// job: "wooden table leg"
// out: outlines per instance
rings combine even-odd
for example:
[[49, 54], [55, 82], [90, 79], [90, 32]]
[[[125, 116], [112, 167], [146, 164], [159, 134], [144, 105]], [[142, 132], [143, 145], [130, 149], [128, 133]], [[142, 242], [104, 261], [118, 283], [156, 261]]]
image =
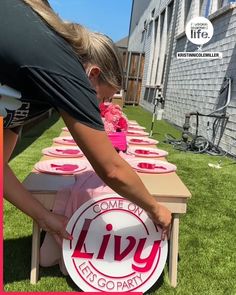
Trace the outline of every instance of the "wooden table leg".
[[177, 273], [178, 253], [178, 247], [179, 227], [179, 214], [172, 214], [172, 226], [170, 240], [170, 244], [169, 263], [169, 275], [170, 283], [172, 287], [176, 287], [177, 285]]
[[40, 238], [40, 229], [38, 225], [35, 221], [33, 221], [33, 225], [32, 242], [32, 247], [31, 262], [30, 284], [36, 284], [38, 280], [39, 272], [39, 256]]

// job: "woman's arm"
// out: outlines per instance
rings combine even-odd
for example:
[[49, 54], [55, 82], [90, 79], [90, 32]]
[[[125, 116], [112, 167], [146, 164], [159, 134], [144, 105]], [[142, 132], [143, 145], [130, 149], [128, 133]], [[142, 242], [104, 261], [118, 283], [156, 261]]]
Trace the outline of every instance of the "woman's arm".
[[105, 132], [96, 130], [78, 122], [64, 111], [61, 111], [61, 114], [74, 139], [80, 147], [85, 155], [88, 159], [96, 172], [103, 180], [103, 181], [117, 193], [135, 203], [146, 211], [155, 223], [163, 227], [163, 234], [165, 235], [168, 233], [171, 221], [171, 215], [170, 211], [158, 203], [155, 198], [151, 195], [149, 193], [140, 179], [127, 162], [121, 158], [112, 146]]
[[6, 129], [4, 131], [4, 152], [3, 156], [4, 160], [4, 197], [19, 209], [35, 220], [40, 226], [43, 229], [50, 232], [55, 233], [61, 237], [67, 239], [71, 239], [70, 235], [65, 230], [68, 219], [64, 216], [52, 213], [45, 209], [41, 203], [32, 197], [32, 196], [23, 186], [16, 177], [11, 169], [8, 164], [9, 159], [14, 148], [17, 140], [17, 134], [16, 134], [10, 130]]

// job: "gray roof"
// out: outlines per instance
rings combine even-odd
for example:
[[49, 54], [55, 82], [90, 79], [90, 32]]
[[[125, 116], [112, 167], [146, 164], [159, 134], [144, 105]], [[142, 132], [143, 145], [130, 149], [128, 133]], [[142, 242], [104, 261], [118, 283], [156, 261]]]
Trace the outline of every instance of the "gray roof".
[[[133, 0], [132, 6], [131, 17], [130, 23], [130, 27], [129, 36], [133, 32], [140, 20], [140, 18], [144, 13], [144, 12], [149, 5], [151, 1], [152, 0], [142, 0], [144, 1], [137, 0]], [[162, 1], [155, 1], [156, 3]]]
[[124, 38], [120, 40], [115, 43], [117, 47], [127, 48], [128, 46], [128, 37], [129, 36], [125, 37]]

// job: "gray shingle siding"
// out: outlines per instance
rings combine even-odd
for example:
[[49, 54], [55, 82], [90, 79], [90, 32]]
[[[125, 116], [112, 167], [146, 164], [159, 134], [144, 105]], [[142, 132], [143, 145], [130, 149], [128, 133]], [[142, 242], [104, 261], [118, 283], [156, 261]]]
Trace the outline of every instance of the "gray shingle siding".
[[[216, 60], [184, 60], [176, 58], [176, 53], [182, 51], [197, 51], [197, 46], [189, 42], [184, 34], [180, 35], [179, 27], [182, 15], [181, 14], [182, 0], [174, 1], [174, 12], [176, 7], [176, 23], [174, 23], [174, 18], [172, 18], [167, 48], [167, 52], [171, 50], [171, 54], [167, 60], [168, 67], [165, 68], [164, 79], [164, 93], [165, 99], [164, 118], [177, 125], [182, 126], [184, 122], [185, 114], [194, 111], [205, 113], [209, 113], [215, 109], [220, 104], [219, 99], [219, 91], [221, 87], [225, 76], [229, 76], [233, 78], [232, 89], [232, 96], [230, 104], [226, 110], [230, 117], [220, 145], [226, 150], [236, 154], [236, 44], [236, 4], [232, 5], [230, 10], [229, 5], [210, 16], [212, 22], [214, 27], [214, 34], [210, 42], [203, 46], [203, 51], [222, 52], [223, 58]], [[171, 1], [158, 1], [152, 0], [140, 19], [140, 22], [130, 37], [128, 51], [142, 51], [144, 48], [145, 56], [145, 62], [144, 73], [141, 96], [141, 103], [146, 109], [150, 110], [154, 109], [152, 105], [143, 100], [147, 76], [148, 63], [150, 55], [151, 39], [151, 35], [147, 37], [145, 47], [140, 38], [142, 32], [144, 20], [148, 18], [155, 6], [155, 17], [161, 13], [162, 11]], [[207, 118], [202, 118], [200, 122], [199, 134], [207, 137], [207, 122], [212, 121]], [[194, 132], [194, 125], [192, 122], [192, 130]], [[224, 14], [219, 12], [224, 10]]]
[[[221, 51], [223, 56], [222, 60], [177, 60], [176, 53], [180, 51], [184, 51], [185, 47], [189, 51], [195, 51], [197, 47], [193, 44], [188, 42], [187, 38], [184, 36], [178, 39], [174, 38], [174, 43], [169, 74], [167, 83], [166, 99], [164, 117], [179, 126], [183, 126], [185, 114], [192, 111], [198, 111], [204, 113], [209, 113], [215, 109], [218, 102], [218, 95], [225, 76], [229, 76], [233, 78], [231, 102], [227, 110], [230, 116], [225, 133], [221, 141], [221, 146], [225, 149], [231, 152], [236, 153], [234, 145], [234, 141], [236, 141], [236, 107], [235, 109], [236, 93], [235, 85], [236, 79], [236, 49], [235, 45], [236, 39], [236, 8], [212, 20], [214, 28], [214, 35], [210, 42], [203, 46], [203, 51]], [[200, 135], [207, 136], [206, 129], [208, 118], [204, 118], [199, 130]]]

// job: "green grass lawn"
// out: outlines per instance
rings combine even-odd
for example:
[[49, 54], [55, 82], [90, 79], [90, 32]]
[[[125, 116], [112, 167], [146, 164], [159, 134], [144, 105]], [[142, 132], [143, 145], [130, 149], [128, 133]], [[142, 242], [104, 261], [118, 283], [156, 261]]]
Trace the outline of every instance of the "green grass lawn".
[[[159, 147], [169, 151], [168, 161], [177, 165], [177, 172], [192, 194], [187, 207], [187, 214], [181, 216], [180, 223], [178, 278], [178, 285], [176, 289], [170, 287], [166, 268], [162, 277], [149, 294], [170, 295], [168, 294], [192, 295], [236, 295], [236, 228], [235, 224], [236, 216], [236, 168], [235, 161], [226, 157], [218, 157], [181, 152], [173, 149], [171, 145], [163, 143], [166, 132], [180, 138], [181, 133], [165, 121], [155, 121], [154, 138], [160, 140]], [[69, 278], [62, 275], [57, 267], [40, 268], [40, 280], [36, 286], [30, 285], [29, 281], [32, 225], [31, 220], [7, 202], [4, 202], [4, 281], [5, 291], [78, 291], [77, 287]], [[29, 132], [24, 135], [18, 147], [10, 164], [21, 181], [31, 170], [35, 162], [40, 159], [42, 149], [52, 145], [52, 138], [58, 136], [64, 123], [54, 115], [49, 121], [39, 124]], [[138, 107], [127, 107], [123, 109], [130, 119], [135, 119], [149, 131], [151, 123], [151, 114]], [[222, 159], [222, 169], [209, 168], [208, 163], [216, 163]]]

